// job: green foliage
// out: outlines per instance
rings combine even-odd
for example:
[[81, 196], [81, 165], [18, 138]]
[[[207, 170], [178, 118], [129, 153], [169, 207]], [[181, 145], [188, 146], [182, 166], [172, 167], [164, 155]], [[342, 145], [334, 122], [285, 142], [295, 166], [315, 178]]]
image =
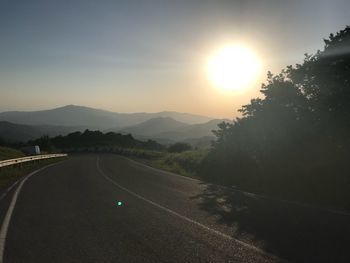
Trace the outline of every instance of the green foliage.
[[[339, 204], [350, 207], [350, 195], [346, 193], [350, 188], [350, 182], [346, 166], [347, 160], [350, 153], [350, 26], [335, 35], [331, 34], [325, 42], [324, 51], [319, 51], [314, 55], [306, 55], [303, 63], [295, 66], [289, 66], [278, 75], [268, 74], [266, 83], [262, 85], [261, 91], [263, 98], [252, 99], [250, 103], [241, 107], [242, 118], [237, 118], [233, 124], [223, 123], [219, 125], [219, 130], [215, 132], [217, 139], [212, 150], [203, 162], [200, 171], [202, 177], [225, 184], [234, 184], [240, 187], [257, 192], [304, 200], [312, 202]], [[349, 199], [344, 201], [344, 195]]]
[[17, 158], [23, 157], [25, 156], [22, 152], [12, 148], [4, 147], [0, 146], [0, 160], [3, 160]]
[[48, 135], [45, 135], [34, 141], [35, 142], [31, 145], [37, 145], [39, 146], [42, 153], [49, 152], [55, 152], [57, 150], [52, 141]]
[[112, 151], [114, 153], [126, 156], [145, 159], [149, 160], [153, 160], [161, 157], [162, 155], [163, 157], [163, 152], [152, 150], [143, 149], [135, 148], [121, 148], [117, 147], [119, 148], [113, 148]]
[[170, 153], [164, 154], [153, 162], [151, 164], [161, 169], [187, 176], [196, 176], [199, 168], [202, 161], [208, 153], [208, 150], [195, 150], [191, 151], [187, 151], [179, 153]]
[[142, 149], [132, 149], [120, 148], [115, 150], [112, 152], [133, 158], [148, 165], [167, 171], [172, 172], [186, 176], [196, 176], [203, 159], [206, 157], [209, 151], [204, 149], [187, 151], [179, 153], [170, 153], [163, 151], [154, 151]]
[[190, 144], [184, 143], [178, 142], [180, 143], [176, 143], [168, 147], [168, 152], [173, 153], [178, 153], [191, 150], [192, 148]]

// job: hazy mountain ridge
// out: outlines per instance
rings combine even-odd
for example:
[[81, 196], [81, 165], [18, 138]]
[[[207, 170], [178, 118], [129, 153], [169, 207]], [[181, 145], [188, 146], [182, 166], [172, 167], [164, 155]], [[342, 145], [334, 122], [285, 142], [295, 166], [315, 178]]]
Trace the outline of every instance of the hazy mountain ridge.
[[217, 125], [223, 121], [230, 122], [229, 120], [223, 119], [215, 119], [201, 124], [197, 124], [180, 127], [176, 129], [167, 131], [168, 132], [161, 132], [153, 135], [158, 138], [169, 138], [176, 141], [180, 141], [190, 139], [205, 137], [209, 136], [213, 137], [214, 136], [212, 132], [214, 130], [218, 129]]
[[75, 131], [82, 131], [86, 129], [95, 130], [129, 133], [140, 139], [154, 139], [162, 143], [169, 143], [186, 140], [195, 140], [199, 138], [208, 136], [213, 137], [212, 130], [217, 128], [217, 124], [224, 121], [203, 116], [185, 113], [171, 112], [167, 111], [156, 113], [116, 113], [108, 111], [80, 106], [69, 105], [49, 110], [28, 112], [14, 111], [0, 113], [0, 137], [6, 140], [15, 141], [25, 141], [45, 135], [53, 136], [62, 135]]
[[211, 120], [212, 118], [204, 116], [186, 113], [182, 113], [166, 111], [155, 113], [117, 113], [104, 110], [91, 108], [82, 106], [70, 105], [62, 107], [48, 110], [36, 111], [9, 111], [0, 113], [0, 121], [6, 121], [19, 124], [34, 125], [47, 125], [70, 126], [84, 126], [93, 129], [122, 129], [126, 127], [135, 125], [153, 118], [162, 117], [170, 117], [178, 121], [190, 124], [202, 123]]
[[131, 127], [127, 129], [120, 130], [120, 132], [125, 133], [129, 133], [136, 137], [140, 139], [153, 139], [161, 143], [167, 144], [178, 141], [183, 141], [188, 142], [193, 145], [200, 144], [210, 145], [210, 141], [214, 139], [214, 135], [212, 131], [218, 129], [217, 125], [223, 121], [230, 122], [230, 120], [224, 119], [215, 119], [205, 123], [199, 124], [187, 125], [189, 124], [180, 125], [182, 124], [170, 118], [155, 118], [135, 126]]
[[18, 111], [4, 112], [0, 113], [0, 120], [7, 121], [18, 124], [35, 125], [48, 125], [71, 126], [85, 126], [94, 129], [103, 128], [107, 122], [111, 122], [115, 124], [117, 121], [113, 114], [107, 111], [99, 110], [81, 106], [68, 105], [63, 107], [47, 110], [23, 112], [25, 111]]
[[125, 128], [121, 130], [119, 130], [119, 132], [124, 133], [129, 133], [135, 136], [139, 135], [146, 136], [151, 136], [158, 133], [165, 132], [178, 129], [179, 128], [190, 126], [190, 125], [183, 122], [180, 122], [169, 117], [156, 117], [158, 118], [153, 118], [137, 125]]
[[44, 135], [54, 136], [61, 135], [65, 135], [71, 132], [76, 131], [80, 131], [84, 130], [84, 127], [71, 127], [65, 126], [35, 125], [31, 125], [17, 124], [5, 121], [0, 121], [0, 138], [10, 142], [25, 141], [36, 139]]

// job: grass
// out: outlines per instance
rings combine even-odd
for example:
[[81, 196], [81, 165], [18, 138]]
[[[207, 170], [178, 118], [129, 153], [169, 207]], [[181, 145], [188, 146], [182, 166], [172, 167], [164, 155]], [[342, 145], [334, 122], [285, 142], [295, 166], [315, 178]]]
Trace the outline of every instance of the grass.
[[11, 148], [0, 146], [0, 160], [3, 160], [17, 158], [23, 157], [25, 156], [21, 151]]
[[112, 151], [115, 153], [127, 156], [143, 159], [148, 160], [152, 160], [161, 158], [163, 156], [164, 152], [158, 151], [141, 149], [133, 148], [116, 148]]
[[208, 150], [195, 150], [187, 151], [179, 153], [159, 152], [150, 151], [142, 150], [142, 152], [135, 151], [133, 155], [132, 152], [128, 151], [128, 156], [148, 165], [159, 169], [179, 174], [185, 176], [193, 177], [197, 177], [197, 173], [198, 167], [203, 159], [208, 153]]
[[61, 158], [57, 158], [40, 160], [36, 161], [19, 164], [12, 166], [8, 166], [0, 168], [0, 188], [6, 187], [7, 185], [32, 172], [47, 165], [66, 159], [68, 157], [63, 157]]

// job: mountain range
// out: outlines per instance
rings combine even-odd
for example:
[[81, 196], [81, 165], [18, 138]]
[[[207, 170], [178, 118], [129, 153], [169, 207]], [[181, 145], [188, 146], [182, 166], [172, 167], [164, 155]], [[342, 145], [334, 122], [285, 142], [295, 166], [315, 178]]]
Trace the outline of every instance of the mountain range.
[[81, 106], [72, 105], [68, 105], [63, 107], [48, 110], [36, 111], [10, 111], [0, 113], [0, 138], [11, 141], [25, 141], [39, 137], [45, 134], [51, 136], [55, 136], [60, 134], [64, 135], [74, 131], [82, 131], [86, 129], [95, 130], [120, 132], [125, 134], [130, 133], [135, 137], [141, 139], [154, 139], [162, 143], [172, 143], [178, 141], [186, 141], [195, 142], [199, 139], [206, 141], [213, 137], [212, 130], [217, 128], [217, 124], [223, 121], [229, 121], [222, 119], [214, 119], [206, 116], [184, 113], [166, 111], [155, 113], [117, 113], [109, 111]]
[[165, 117], [169, 117], [175, 120], [191, 124], [202, 123], [211, 120], [212, 118], [204, 116], [185, 113], [182, 113], [167, 111], [155, 113], [119, 113], [98, 109], [81, 106], [72, 105], [68, 105], [63, 107], [48, 110], [36, 111], [31, 111], [27, 112], [23, 111], [9, 111], [0, 113], [0, 120], [14, 123], [32, 125], [49, 125], [89, 127], [91, 129], [106, 129], [113, 128], [118, 129], [138, 124], [152, 118]]
[[175, 141], [182, 141], [190, 139], [206, 137], [207, 136], [213, 136], [212, 131], [216, 129], [218, 124], [224, 121], [229, 121], [222, 119], [214, 119], [204, 123], [196, 124], [188, 124], [180, 122], [168, 117], [169, 118], [154, 118], [134, 126], [123, 129], [118, 132], [127, 134], [128, 133], [132, 134], [136, 137], [141, 138], [151, 138], [163, 140], [169, 139]]
[[63, 126], [45, 125], [33, 125], [17, 124], [5, 121], [0, 121], [0, 138], [1, 138], [7, 141], [14, 142], [20, 141], [24, 142], [38, 138], [44, 135], [54, 136], [67, 134], [71, 132], [77, 131], [82, 129], [78, 127]]

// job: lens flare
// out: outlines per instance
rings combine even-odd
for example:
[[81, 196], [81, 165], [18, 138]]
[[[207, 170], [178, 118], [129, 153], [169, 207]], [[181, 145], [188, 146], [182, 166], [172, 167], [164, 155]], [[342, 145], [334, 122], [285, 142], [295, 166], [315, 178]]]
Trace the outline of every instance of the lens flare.
[[238, 91], [248, 87], [257, 77], [260, 73], [261, 65], [260, 61], [253, 51], [246, 47], [238, 45], [230, 45], [222, 48], [215, 52], [209, 59], [207, 66], [208, 76], [215, 86], [221, 89], [228, 91]]

